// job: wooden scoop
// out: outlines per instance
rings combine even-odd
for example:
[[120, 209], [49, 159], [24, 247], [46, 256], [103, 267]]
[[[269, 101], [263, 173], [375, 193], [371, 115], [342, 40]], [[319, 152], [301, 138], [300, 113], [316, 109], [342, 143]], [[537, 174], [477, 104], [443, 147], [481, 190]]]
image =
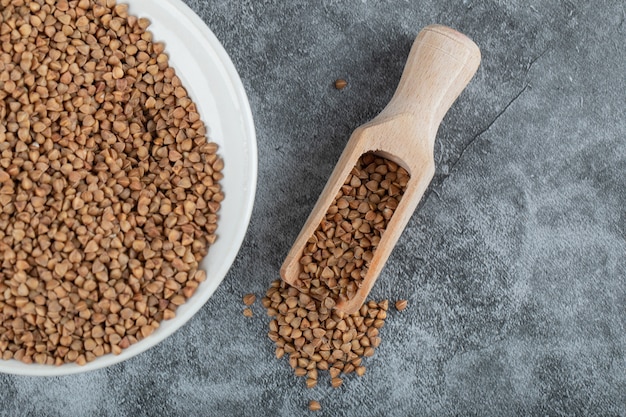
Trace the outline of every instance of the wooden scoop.
[[355, 296], [347, 301], [338, 300], [336, 308], [346, 313], [352, 313], [358, 310], [365, 300], [397, 241], [427, 188], [435, 172], [434, 153], [435, 136], [441, 121], [452, 104], [474, 75], [480, 63], [480, 51], [476, 44], [464, 35], [450, 28], [439, 25], [432, 25], [422, 29], [412, 47], [398, 87], [391, 101], [377, 117], [354, 131], [333, 172], [283, 264], [280, 271], [281, 279], [292, 285], [303, 271], [299, 261], [308, 239], [313, 235], [352, 169], [363, 154], [371, 151], [398, 164], [407, 170], [410, 175], [406, 190], [386, 229], [383, 233], [368, 270]]

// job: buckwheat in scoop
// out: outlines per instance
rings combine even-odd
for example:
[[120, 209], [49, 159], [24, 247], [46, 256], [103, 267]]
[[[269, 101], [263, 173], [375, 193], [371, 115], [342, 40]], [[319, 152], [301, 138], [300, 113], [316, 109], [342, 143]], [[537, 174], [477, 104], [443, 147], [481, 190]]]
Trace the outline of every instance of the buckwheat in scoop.
[[321, 300], [331, 296], [335, 301], [352, 299], [361, 285], [383, 235], [405, 191], [409, 178], [407, 171], [393, 162], [372, 153], [367, 153], [361, 156], [340, 189], [314, 233], [308, 240], [299, 262], [302, 266], [302, 270], [294, 284], [299, 288], [305, 289], [313, 296]]

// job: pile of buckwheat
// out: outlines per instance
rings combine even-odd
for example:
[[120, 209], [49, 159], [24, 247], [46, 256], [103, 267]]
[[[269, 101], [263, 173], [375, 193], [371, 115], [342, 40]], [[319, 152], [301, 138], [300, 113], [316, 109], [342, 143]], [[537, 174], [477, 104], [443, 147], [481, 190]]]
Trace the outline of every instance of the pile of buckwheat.
[[177, 307], [189, 299], [205, 276], [198, 264], [216, 238], [217, 212], [224, 197], [219, 184], [223, 163], [216, 153], [217, 145], [207, 142], [206, 131], [194, 104], [168, 61], [163, 45], [152, 41], [148, 20], [129, 15], [126, 7], [111, 0], [0, 0], [0, 353], [2, 358], [42, 364], [85, 363], [110, 352], [114, 354], [153, 333], [160, 321], [173, 318]]
[[334, 309], [335, 302], [329, 297], [321, 301], [310, 296], [305, 292], [276, 279], [271, 285], [262, 301], [267, 310], [268, 315], [275, 317], [270, 323], [268, 336], [276, 345], [276, 357], [279, 359], [288, 354], [290, 365], [298, 376], [307, 376], [306, 384], [310, 389], [317, 384], [319, 370], [330, 371], [331, 385], [336, 388], [342, 385], [341, 373], [348, 374], [354, 372], [361, 377], [365, 372], [365, 368], [362, 364], [362, 358], [372, 356], [376, 347], [380, 344], [379, 330], [384, 324], [387, 314], [388, 300], [378, 303], [371, 301], [363, 304], [359, 311], [349, 315]]

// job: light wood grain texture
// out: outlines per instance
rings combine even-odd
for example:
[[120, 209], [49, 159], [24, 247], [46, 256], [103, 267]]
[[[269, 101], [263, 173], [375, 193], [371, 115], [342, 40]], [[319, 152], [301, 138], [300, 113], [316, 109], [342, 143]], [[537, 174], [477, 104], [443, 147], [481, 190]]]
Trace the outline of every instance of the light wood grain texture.
[[336, 308], [347, 313], [355, 312], [365, 300], [387, 260], [392, 250], [428, 186], [435, 172], [434, 149], [435, 136], [441, 121], [450, 107], [474, 75], [480, 63], [480, 52], [476, 44], [463, 34], [444, 26], [432, 25], [423, 29], [416, 38], [409, 55], [398, 87], [391, 101], [376, 118], [355, 130], [310, 215], [281, 267], [280, 274], [284, 281], [292, 285], [303, 269], [299, 262], [307, 240], [316, 230], [340, 188], [359, 158], [365, 153], [372, 151], [399, 164], [409, 172], [410, 178], [405, 192], [382, 237], [363, 282], [355, 297], [346, 302], [339, 302]]

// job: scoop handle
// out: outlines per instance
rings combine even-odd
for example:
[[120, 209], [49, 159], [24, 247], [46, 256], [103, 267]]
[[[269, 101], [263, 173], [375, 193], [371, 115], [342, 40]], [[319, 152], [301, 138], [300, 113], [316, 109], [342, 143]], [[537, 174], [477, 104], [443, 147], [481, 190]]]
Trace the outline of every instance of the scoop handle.
[[453, 103], [472, 78], [480, 64], [481, 56], [479, 48], [471, 39], [457, 31], [448, 27], [440, 25], [431, 25], [424, 28], [418, 35], [410, 51], [401, 79], [392, 99], [380, 116], [386, 116], [403, 113], [408, 113], [416, 117], [419, 123], [428, 123], [434, 129], [431, 141], [434, 141], [434, 134], [444, 116]]

